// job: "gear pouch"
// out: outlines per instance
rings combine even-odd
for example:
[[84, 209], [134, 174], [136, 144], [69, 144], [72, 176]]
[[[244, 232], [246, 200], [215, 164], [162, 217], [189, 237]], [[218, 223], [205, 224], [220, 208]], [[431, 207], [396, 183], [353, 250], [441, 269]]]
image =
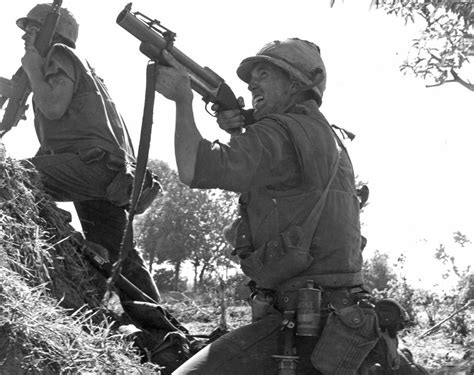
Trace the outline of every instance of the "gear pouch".
[[362, 308], [358, 305], [353, 305], [330, 313], [320, 339], [319, 340], [311, 355], [311, 362], [315, 368], [325, 374], [356, 374], [357, 370], [379, 339], [380, 335], [376, 313], [373, 309], [366, 308]]
[[294, 226], [274, 240], [267, 243], [250, 254], [252, 255], [240, 260], [242, 271], [256, 282], [258, 286], [262, 288], [273, 289], [282, 282], [291, 278], [297, 275], [308, 268], [311, 264], [313, 258], [310, 254], [310, 249], [300, 245], [301, 231], [300, 227]]
[[[106, 197], [110, 202], [119, 207], [127, 207], [127, 210], [130, 202], [130, 196], [132, 192], [133, 178], [135, 176], [125, 168], [124, 168], [118, 172], [116, 176], [107, 187], [106, 192]], [[147, 209], [162, 190], [162, 188], [156, 175], [147, 168], [145, 175], [142, 191], [137, 204], [135, 212], [137, 214], [142, 214]]]

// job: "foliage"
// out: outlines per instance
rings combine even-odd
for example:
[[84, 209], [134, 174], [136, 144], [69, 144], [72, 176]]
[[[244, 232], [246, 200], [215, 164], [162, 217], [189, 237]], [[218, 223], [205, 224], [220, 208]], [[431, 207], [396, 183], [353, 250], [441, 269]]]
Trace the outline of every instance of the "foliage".
[[474, 55], [474, 39], [472, 24], [474, 17], [474, 10], [471, 3], [450, 1], [430, 2], [410, 1], [404, 6], [386, 2], [383, 6], [387, 13], [397, 15], [411, 21], [417, 16], [423, 19], [425, 23], [425, 28], [419, 38], [415, 40], [408, 58], [401, 67], [401, 71], [410, 72], [427, 80], [428, 84], [436, 86], [449, 82], [457, 82], [462, 84], [467, 88], [474, 91], [474, 86], [460, 77], [459, 73], [464, 64], [469, 63], [469, 57]]
[[[444, 295], [444, 298], [452, 309], [458, 309], [464, 305], [469, 301], [474, 299], [474, 275], [469, 265], [464, 265], [456, 261], [456, 257], [452, 254], [454, 250], [449, 251], [445, 244], [440, 244], [435, 252], [434, 257], [444, 265], [445, 269], [443, 274], [443, 278], [454, 278], [456, 283], [452, 293]], [[449, 321], [449, 326], [453, 341], [457, 341], [464, 342], [469, 332], [469, 326], [468, 319], [465, 312], [457, 315]], [[458, 246], [457, 250], [461, 250], [468, 251], [472, 250], [467, 247], [471, 242], [465, 235], [458, 231], [453, 233], [453, 238], [454, 244]]]
[[388, 255], [376, 250], [374, 254], [371, 258], [364, 260], [363, 269], [362, 268], [363, 273], [365, 286], [370, 290], [374, 290], [375, 289], [379, 291], [386, 290], [389, 286], [389, 282], [396, 277], [388, 262]]
[[411, 319], [416, 323], [416, 314], [414, 310], [414, 306], [418, 301], [415, 290], [406, 280], [403, 269], [405, 264], [406, 259], [403, 254], [399, 256], [395, 265], [389, 264], [389, 259], [388, 255], [378, 250], [376, 250], [371, 258], [365, 260], [363, 266], [364, 285], [371, 291], [373, 295], [379, 298], [388, 298], [393, 299], [400, 303], [406, 310]]
[[382, 279], [383, 281], [387, 280], [385, 289], [375, 289], [373, 293], [376, 297], [392, 299], [400, 303], [405, 309], [410, 318], [412, 324], [416, 324], [417, 320], [415, 309], [418, 299], [416, 291], [408, 282], [405, 276], [404, 268], [406, 260], [405, 256], [402, 253], [398, 258], [396, 263], [392, 269], [389, 265], [388, 268], [386, 262], [387, 258], [382, 255], [375, 259], [377, 260], [377, 264], [382, 272]]
[[[440, 244], [438, 248], [436, 249], [434, 257], [442, 263], [445, 267], [445, 273], [442, 275], [444, 279], [453, 276], [457, 278], [459, 282], [464, 279], [469, 275], [470, 271], [470, 265], [463, 266], [456, 263], [456, 259], [454, 255], [449, 255], [446, 249], [446, 245]], [[458, 231], [453, 234], [453, 239], [456, 245], [457, 243], [461, 248], [465, 248], [465, 246], [471, 242], [465, 235]]]
[[[426, 80], [428, 86], [438, 86], [445, 83], [456, 82], [474, 92], [474, 84], [467, 79], [462, 77], [462, 68], [470, 62], [469, 58], [474, 56], [474, 3], [469, 1], [440, 0], [436, 1], [418, 0], [372, 0], [370, 5], [383, 10], [388, 14], [404, 18], [406, 22], [414, 22], [419, 20], [423, 22], [424, 28], [418, 38], [414, 41], [408, 57], [401, 67], [402, 72], [411, 73]], [[336, 1], [331, 0], [331, 7]]]
[[[440, 244], [434, 251], [434, 257], [444, 266], [443, 277], [455, 278], [456, 283], [452, 289], [442, 289], [431, 291], [415, 288], [406, 280], [404, 270], [406, 259], [404, 255], [400, 255], [394, 265], [389, 264], [387, 255], [377, 251], [372, 258], [365, 260], [363, 268], [364, 277], [366, 286], [371, 289], [374, 295], [381, 298], [390, 298], [399, 302], [407, 311], [412, 320], [411, 324], [415, 325], [431, 327], [456, 310], [460, 308], [473, 298], [474, 292], [474, 277], [468, 265], [464, 266], [456, 262], [456, 258], [452, 255], [453, 250], [444, 244]], [[470, 329], [469, 320], [465, 312], [457, 314], [446, 323], [447, 334], [453, 341], [464, 342]], [[453, 235], [454, 244], [459, 246], [461, 250], [469, 250], [466, 246], [471, 242], [466, 236], [456, 231]]]
[[235, 266], [234, 261], [229, 255], [231, 250], [224, 238], [223, 233], [224, 228], [233, 220], [236, 210], [236, 197], [233, 193], [216, 190], [210, 190], [190, 189], [179, 181], [177, 173], [166, 164], [159, 161], [151, 161], [150, 166], [160, 178], [165, 191], [163, 195], [155, 200], [149, 209], [136, 223], [137, 239], [152, 267], [154, 263], [160, 264], [166, 261], [174, 266], [175, 270], [174, 290], [178, 290], [178, 281], [183, 263], [188, 260], [192, 263], [194, 270], [194, 284], [195, 288], [204, 283], [207, 278], [221, 270], [228, 270]]
[[239, 273], [231, 277], [226, 280], [227, 288], [229, 294], [229, 298], [231, 299], [233, 304], [237, 304], [247, 302], [250, 294], [250, 290], [248, 286], [249, 278], [241, 273]]
[[[224, 191], [212, 190], [207, 192], [201, 192], [206, 198], [199, 209], [202, 237], [204, 241], [200, 243], [200, 246], [193, 249], [190, 259], [196, 271], [195, 275], [194, 286], [202, 285], [205, 280], [206, 272], [208, 277], [215, 276], [221, 277], [220, 271], [225, 272], [235, 267], [235, 257], [230, 257], [231, 249], [224, 237], [224, 228], [228, 226], [233, 220], [236, 212], [236, 198], [234, 193]], [[200, 268], [199, 274], [197, 271]]]
[[[166, 268], [161, 267], [154, 271], [153, 276], [154, 281], [160, 292], [165, 292], [175, 290], [174, 280], [175, 278], [174, 271]], [[180, 278], [178, 282], [178, 290], [186, 290], [187, 278]]]

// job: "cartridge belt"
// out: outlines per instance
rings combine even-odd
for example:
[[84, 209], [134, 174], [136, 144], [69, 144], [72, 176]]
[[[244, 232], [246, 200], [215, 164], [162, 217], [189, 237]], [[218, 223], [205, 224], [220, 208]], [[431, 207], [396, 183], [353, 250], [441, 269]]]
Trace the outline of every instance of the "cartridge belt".
[[351, 273], [330, 274], [320, 275], [305, 275], [294, 277], [280, 284], [276, 289], [283, 291], [297, 290], [306, 287], [308, 280], [312, 280], [315, 285], [323, 286], [324, 289], [337, 289], [349, 286], [362, 285], [363, 281], [361, 272], [355, 272]]
[[[360, 293], [367, 293], [362, 287], [342, 287], [340, 288], [326, 288], [322, 289], [321, 298], [321, 309], [339, 309], [356, 304], [360, 298]], [[287, 311], [296, 311], [298, 302], [298, 290], [293, 290], [291, 291], [277, 291], [275, 294], [275, 306], [280, 312]]]

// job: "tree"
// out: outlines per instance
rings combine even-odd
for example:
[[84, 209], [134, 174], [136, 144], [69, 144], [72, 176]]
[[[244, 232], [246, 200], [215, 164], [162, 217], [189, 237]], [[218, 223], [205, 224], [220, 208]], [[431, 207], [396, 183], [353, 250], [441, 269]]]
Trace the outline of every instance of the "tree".
[[156, 199], [148, 210], [137, 222], [137, 239], [144, 250], [145, 256], [150, 261], [150, 268], [155, 263], [169, 262], [174, 268], [174, 282], [175, 290], [177, 289], [181, 270], [184, 261], [188, 258], [192, 248], [197, 246], [195, 232], [197, 225], [197, 219], [194, 214], [203, 199], [202, 195], [193, 193], [189, 188], [179, 182], [176, 171], [170, 169], [165, 162], [153, 161], [148, 164], [160, 178], [164, 189], [163, 194]]
[[[446, 245], [440, 244], [435, 251], [434, 257], [445, 266], [445, 271], [442, 275], [444, 279], [451, 277], [453, 277], [457, 280], [456, 293], [460, 303], [463, 304], [469, 299], [473, 298], [474, 294], [474, 277], [470, 265], [465, 265], [456, 261], [456, 257], [447, 251]], [[467, 237], [459, 231], [453, 232], [453, 240], [456, 245], [459, 245], [458, 251], [465, 250], [463, 251], [468, 251], [472, 250], [465, 247], [472, 242]]]
[[[404, 18], [406, 22], [422, 21], [425, 27], [418, 38], [414, 41], [408, 57], [401, 67], [402, 72], [411, 73], [426, 80], [428, 87], [438, 86], [443, 84], [452, 82], [459, 83], [470, 91], [474, 91], [474, 83], [463, 77], [462, 68], [469, 63], [469, 59], [474, 55], [474, 2], [470, 0], [439, 0], [435, 1], [421, 0], [371, 0], [371, 6], [383, 10], [388, 14], [392, 14]], [[335, 0], [331, 0], [330, 5], [334, 6]]]
[[[456, 281], [456, 285], [451, 293], [445, 295], [444, 298], [450, 308], [459, 309], [469, 301], [474, 299], [474, 275], [470, 269], [470, 265], [466, 265], [461, 262], [453, 255], [454, 251], [441, 243], [436, 250], [434, 255], [435, 259], [439, 260], [445, 267], [443, 278], [453, 277]], [[451, 338], [452, 341], [459, 340], [463, 343], [469, 332], [469, 319], [465, 312], [455, 316], [454, 319], [449, 321]], [[455, 245], [458, 245], [457, 251], [473, 251], [466, 246], [472, 242], [463, 234], [459, 231], [453, 232], [453, 240]]]
[[165, 192], [154, 201], [149, 210], [136, 222], [137, 239], [144, 250], [145, 256], [150, 262], [150, 267], [165, 262], [172, 264], [174, 268], [174, 287], [177, 291], [183, 261], [190, 260], [194, 268], [194, 281], [195, 287], [203, 284], [206, 275], [210, 275], [221, 267], [234, 267], [233, 263], [229, 258], [230, 249], [222, 234], [224, 227], [231, 223], [236, 211], [236, 197], [234, 193], [212, 190], [191, 189], [180, 182], [177, 173], [169, 167], [166, 163], [158, 161], [152, 161], [148, 164], [160, 178]]
[[231, 192], [218, 190], [211, 190], [207, 192], [208, 200], [198, 209], [202, 220], [202, 229], [205, 241], [202, 248], [196, 248], [192, 253], [192, 263], [195, 269], [195, 280], [194, 287], [202, 286], [205, 278], [206, 274], [210, 275], [221, 270], [227, 271], [231, 268], [234, 268], [237, 260], [230, 255], [231, 249], [223, 234], [224, 228], [230, 224], [236, 216], [237, 212], [237, 201], [236, 194]]
[[388, 288], [390, 280], [395, 279], [396, 276], [388, 263], [388, 255], [380, 252], [379, 250], [376, 250], [371, 258], [364, 261], [363, 268], [364, 284], [371, 290], [376, 290], [380, 291], [384, 290]]

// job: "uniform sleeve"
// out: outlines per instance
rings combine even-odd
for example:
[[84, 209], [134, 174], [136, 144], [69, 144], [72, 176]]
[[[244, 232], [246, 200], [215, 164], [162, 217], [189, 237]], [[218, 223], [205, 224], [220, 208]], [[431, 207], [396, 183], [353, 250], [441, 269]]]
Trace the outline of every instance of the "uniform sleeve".
[[65, 49], [58, 46], [53, 46], [53, 50], [49, 53], [46, 61], [45, 66], [44, 74], [46, 79], [58, 74], [64, 74], [74, 82], [76, 82], [76, 71], [73, 60], [70, 55]]
[[294, 147], [286, 131], [272, 119], [265, 119], [247, 128], [246, 132], [241, 135], [232, 137], [228, 145], [216, 141], [212, 143], [206, 140], [201, 141], [199, 146], [195, 169], [194, 179], [191, 186], [197, 188], [218, 188], [238, 192], [246, 192], [260, 187], [272, 185], [293, 185], [294, 181], [298, 179], [299, 167]]

